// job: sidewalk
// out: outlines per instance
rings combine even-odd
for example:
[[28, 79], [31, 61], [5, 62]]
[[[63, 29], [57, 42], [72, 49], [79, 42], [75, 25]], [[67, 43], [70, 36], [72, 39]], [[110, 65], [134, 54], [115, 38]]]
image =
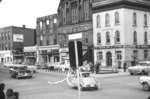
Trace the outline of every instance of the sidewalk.
[[[126, 71], [127, 72], [120, 71], [116, 73], [104, 73], [100, 74], [102, 73], [98, 74], [93, 73], [92, 75], [99, 78], [100, 76], [100, 78], [103, 77], [111, 77], [124, 76], [128, 75], [130, 74]], [[57, 74], [66, 75], [67, 73], [68, 72], [56, 71], [42, 70], [37, 70], [38, 73], [42, 73], [51, 74]]]

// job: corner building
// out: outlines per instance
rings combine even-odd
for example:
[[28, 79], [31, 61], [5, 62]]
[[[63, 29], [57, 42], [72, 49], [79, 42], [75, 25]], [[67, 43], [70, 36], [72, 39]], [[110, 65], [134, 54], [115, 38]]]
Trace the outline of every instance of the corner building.
[[94, 48], [94, 60], [95, 62], [99, 61], [103, 67], [123, 68], [124, 64], [128, 66], [134, 65], [136, 62], [150, 60], [150, 22], [149, 24], [150, 18], [150, 1], [148, 0], [114, 0], [116, 1], [110, 0], [104, 0], [98, 1], [100, 0], [96, 0], [93, 4], [93, 40]]

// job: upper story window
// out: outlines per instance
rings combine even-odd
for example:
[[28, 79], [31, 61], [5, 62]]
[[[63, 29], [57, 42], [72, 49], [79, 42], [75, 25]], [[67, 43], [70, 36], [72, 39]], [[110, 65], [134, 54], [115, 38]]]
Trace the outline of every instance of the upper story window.
[[101, 33], [97, 33], [97, 44], [101, 44]]
[[115, 25], [119, 25], [120, 23], [119, 13], [117, 12], [115, 12]]
[[106, 43], [110, 43], [110, 32], [106, 32]]
[[50, 21], [48, 20], [46, 20], [46, 25], [49, 25], [50, 23]]
[[137, 15], [134, 11], [133, 16], [133, 26], [137, 26]]
[[144, 43], [147, 44], [148, 43], [148, 39], [147, 32], [145, 32], [144, 35]]
[[97, 22], [97, 28], [100, 28], [100, 15], [97, 15], [97, 20], [96, 18]]
[[106, 27], [110, 26], [110, 15], [107, 13], [105, 16], [105, 25]]
[[133, 36], [133, 43], [136, 44], [137, 44], [137, 33], [138, 32], [134, 31]]
[[116, 31], [115, 36], [115, 43], [120, 43], [120, 32], [118, 31]]
[[144, 27], [147, 27], [147, 14], [144, 14]]
[[39, 23], [40, 29], [42, 29], [42, 22]]

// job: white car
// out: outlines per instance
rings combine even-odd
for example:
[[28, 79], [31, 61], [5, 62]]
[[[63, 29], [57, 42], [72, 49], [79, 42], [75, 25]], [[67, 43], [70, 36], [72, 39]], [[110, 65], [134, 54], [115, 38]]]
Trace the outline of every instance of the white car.
[[142, 76], [142, 78], [141, 76], [139, 80], [141, 85], [142, 85], [143, 89], [143, 90], [148, 91], [150, 90], [150, 76]]
[[[81, 72], [79, 73], [80, 79], [79, 80], [80, 86], [80, 90], [87, 89], [96, 89], [97, 91], [98, 87], [98, 82], [95, 77], [91, 76], [91, 73], [89, 72]], [[78, 83], [77, 74], [72, 72], [73, 73], [69, 73], [67, 79], [67, 81], [68, 85], [72, 87], [73, 88], [78, 88]]]
[[150, 61], [143, 61], [141, 62], [140, 62], [135, 66], [128, 67], [128, 71], [131, 75], [136, 74], [143, 74], [148, 75], [150, 72]]

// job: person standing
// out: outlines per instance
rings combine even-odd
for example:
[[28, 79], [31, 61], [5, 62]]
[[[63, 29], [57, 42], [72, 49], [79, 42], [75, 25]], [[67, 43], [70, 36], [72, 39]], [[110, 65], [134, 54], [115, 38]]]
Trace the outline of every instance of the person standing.
[[0, 99], [5, 99], [5, 95], [4, 91], [5, 85], [6, 84], [2, 83], [0, 85]]
[[124, 63], [123, 67], [124, 71], [125, 73], [127, 69], [127, 63]]

